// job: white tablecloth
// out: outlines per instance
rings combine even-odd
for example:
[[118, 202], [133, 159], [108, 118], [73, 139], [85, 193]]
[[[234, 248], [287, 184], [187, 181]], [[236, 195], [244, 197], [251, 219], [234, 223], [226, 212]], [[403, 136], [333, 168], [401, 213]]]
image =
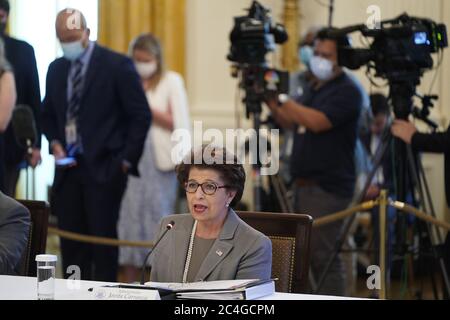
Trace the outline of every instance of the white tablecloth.
[[[37, 282], [36, 278], [31, 277], [9, 276], [0, 276], [0, 300], [37, 300]], [[60, 279], [56, 279], [55, 286], [55, 300], [93, 300], [93, 294], [87, 289], [104, 285], [112, 284], [114, 283], [87, 281], [76, 281]], [[299, 294], [279, 293], [274, 294], [263, 298], [260, 300], [347, 300], [353, 298], [318, 295]]]

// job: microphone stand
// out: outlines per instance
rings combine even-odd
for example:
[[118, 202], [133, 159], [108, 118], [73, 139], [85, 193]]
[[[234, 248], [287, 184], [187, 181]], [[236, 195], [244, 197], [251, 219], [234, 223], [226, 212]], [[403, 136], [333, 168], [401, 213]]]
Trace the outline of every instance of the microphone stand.
[[[26, 199], [30, 200], [29, 193], [29, 170], [28, 172], [29, 164], [27, 160], [26, 169]], [[27, 151], [28, 159], [32, 156], [32, 152], [33, 152], [32, 148], [32, 144], [30, 139], [26, 139]]]
[[163, 239], [167, 232], [172, 229], [176, 222], [172, 221], [168, 224], [167, 223], [166, 229], [154, 245], [152, 249], [150, 250], [146, 256], [142, 265], [141, 273], [141, 277], [140, 284], [143, 285], [144, 285], [145, 281], [145, 269], [146, 263], [152, 252], [154, 252], [154, 250], [162, 239]]

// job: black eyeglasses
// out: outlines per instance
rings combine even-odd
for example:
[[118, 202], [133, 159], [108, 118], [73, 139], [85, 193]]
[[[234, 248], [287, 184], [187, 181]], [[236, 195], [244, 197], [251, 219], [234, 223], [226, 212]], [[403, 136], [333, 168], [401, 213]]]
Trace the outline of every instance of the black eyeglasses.
[[214, 195], [217, 190], [218, 189], [223, 188], [227, 188], [229, 187], [225, 185], [223, 186], [218, 186], [216, 183], [212, 182], [205, 182], [201, 184], [195, 181], [188, 181], [185, 185], [185, 191], [189, 193], [195, 193], [197, 190], [199, 186], [200, 186], [203, 192], [208, 195]]

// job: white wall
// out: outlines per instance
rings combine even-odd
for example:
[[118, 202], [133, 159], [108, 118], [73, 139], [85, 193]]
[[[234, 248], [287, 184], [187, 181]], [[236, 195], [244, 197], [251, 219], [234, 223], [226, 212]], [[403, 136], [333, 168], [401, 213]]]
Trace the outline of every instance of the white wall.
[[[229, 40], [228, 36], [233, 26], [233, 17], [246, 14], [242, 9], [247, 8], [251, 4], [251, 0], [187, 0], [187, 26], [186, 30], [187, 42], [187, 84], [193, 120], [204, 120], [204, 127], [213, 127], [221, 129], [235, 127], [234, 111], [237, 80], [230, 77], [229, 68], [230, 64], [225, 57], [229, 49]], [[334, 25], [339, 27], [366, 22], [369, 16], [366, 11], [369, 5], [378, 5], [381, 10], [381, 19], [386, 19], [394, 17], [404, 12], [415, 16], [431, 18], [437, 22], [443, 22], [450, 28], [450, 1], [440, 0], [335, 0]], [[450, 119], [450, 94], [448, 87], [450, 80], [450, 49], [446, 49], [444, 55], [444, 61], [439, 73], [432, 91], [441, 97], [432, 111], [432, 117], [445, 129]], [[441, 154], [424, 157], [424, 166], [428, 176], [436, 210], [440, 219], [446, 215], [446, 209], [443, 185], [443, 162]], [[319, 3], [329, 3], [325, 0], [299, 0], [300, 8], [300, 21], [301, 31], [306, 30], [310, 25], [327, 24], [328, 20], [328, 8]], [[272, 9], [273, 21], [282, 22], [281, 14], [283, 10], [284, 1], [268, 0], [259, 2]], [[423, 78], [422, 84], [417, 88], [420, 93], [428, 93], [434, 72], [427, 72]], [[370, 85], [362, 70], [356, 73], [369, 91]], [[358, 36], [353, 36], [355, 44], [358, 44]], [[419, 122], [418, 127], [423, 128]]]

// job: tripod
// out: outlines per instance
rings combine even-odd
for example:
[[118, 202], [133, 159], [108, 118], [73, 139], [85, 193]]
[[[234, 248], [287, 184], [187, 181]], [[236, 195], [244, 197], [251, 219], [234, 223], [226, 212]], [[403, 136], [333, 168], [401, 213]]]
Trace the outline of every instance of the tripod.
[[[261, 174], [261, 170], [262, 166], [260, 156], [261, 147], [260, 144], [264, 140], [260, 133], [261, 125], [271, 125], [271, 120], [261, 121], [261, 102], [258, 96], [254, 95], [252, 91], [247, 91], [246, 97], [244, 100], [248, 118], [252, 114], [254, 128], [256, 135], [252, 138], [256, 140], [257, 151], [256, 156], [252, 165], [253, 197], [255, 211], [293, 212], [291, 201], [288, 198], [288, 189], [285, 184], [283, 178], [278, 174], [268, 176], [269, 191], [266, 195], [263, 186], [263, 177]], [[272, 141], [267, 140], [268, 147], [267, 151], [274, 152]], [[247, 151], [249, 149], [250, 141], [246, 141], [245, 146]]]
[[[394, 142], [395, 154], [399, 156], [396, 162], [396, 171], [398, 174], [396, 182], [396, 188], [398, 200], [404, 202], [408, 193], [408, 185], [411, 189], [411, 192], [414, 196], [414, 186], [418, 189], [418, 196], [417, 202], [425, 211], [429, 212], [435, 217], [434, 207], [433, 206], [430, 193], [421, 162], [416, 160], [413, 154], [411, 147], [396, 138], [394, 141], [387, 127], [383, 135], [382, 141], [375, 154], [374, 161], [374, 165], [367, 178], [364, 188], [357, 198], [357, 203], [361, 203], [377, 171], [380, 167], [383, 158], [392, 142]], [[407, 119], [409, 110], [412, 105], [412, 97], [416, 88], [412, 82], [391, 82], [391, 101], [394, 108], [394, 112], [397, 118]], [[316, 291], [319, 291], [323, 283], [332, 264], [341, 250], [347, 236], [356, 216], [352, 215], [344, 224], [341, 233], [336, 242], [334, 251], [332, 253], [318, 281]], [[443, 258], [436, 250], [432, 235], [432, 227], [428, 223], [424, 229], [424, 236], [431, 245], [431, 249], [433, 258], [438, 261], [446, 292], [450, 294], [450, 288], [449, 279]], [[398, 224], [401, 230], [406, 229], [406, 218], [401, 217]], [[442, 237], [439, 229], [436, 228], [435, 233], [439, 243], [442, 243]], [[403, 244], [406, 240], [401, 232], [399, 242]], [[407, 253], [405, 248], [403, 254]]]

